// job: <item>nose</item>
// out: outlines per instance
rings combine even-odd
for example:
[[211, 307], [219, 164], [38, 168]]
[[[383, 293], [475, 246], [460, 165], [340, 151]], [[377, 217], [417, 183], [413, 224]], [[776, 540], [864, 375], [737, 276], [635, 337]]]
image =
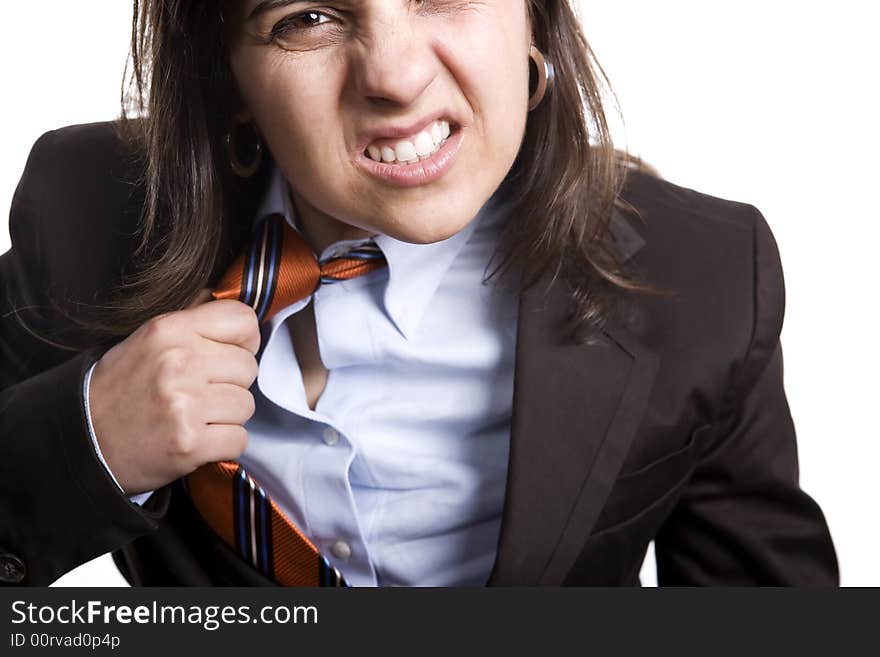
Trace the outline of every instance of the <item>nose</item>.
[[359, 96], [368, 100], [371, 104], [405, 107], [415, 103], [438, 75], [439, 62], [431, 46], [429, 36], [418, 33], [408, 20], [399, 20], [394, 23], [376, 27], [368, 38], [362, 40], [356, 51], [351, 71], [354, 79], [354, 86]]

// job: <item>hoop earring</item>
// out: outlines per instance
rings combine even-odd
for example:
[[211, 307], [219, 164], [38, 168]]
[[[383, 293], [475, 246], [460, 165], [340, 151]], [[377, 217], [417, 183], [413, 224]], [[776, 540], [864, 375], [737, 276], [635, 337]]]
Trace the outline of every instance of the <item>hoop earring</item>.
[[[242, 178], [252, 177], [259, 169], [262, 163], [263, 151], [263, 145], [254, 123], [247, 117], [247, 113], [241, 112], [233, 120], [233, 125], [227, 133], [225, 138], [228, 160], [233, 173]], [[248, 144], [242, 145], [238, 139], [238, 132], [243, 128], [248, 128], [252, 134]], [[243, 149], [246, 154], [251, 156], [249, 162], [244, 162], [240, 159]]]
[[547, 91], [552, 85], [555, 78], [555, 71], [553, 65], [544, 58], [543, 54], [536, 46], [532, 45], [530, 49], [529, 57], [534, 64], [537, 71], [536, 76], [537, 81], [535, 90], [529, 98], [528, 105], [528, 111], [531, 112], [543, 101]]

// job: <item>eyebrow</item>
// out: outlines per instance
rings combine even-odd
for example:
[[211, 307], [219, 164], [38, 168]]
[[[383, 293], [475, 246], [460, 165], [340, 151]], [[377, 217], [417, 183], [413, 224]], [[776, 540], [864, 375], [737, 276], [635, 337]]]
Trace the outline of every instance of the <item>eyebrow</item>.
[[301, 0], [264, 0], [257, 4], [247, 17], [245, 21], [249, 21], [268, 11], [281, 6], [292, 4], [303, 1]]

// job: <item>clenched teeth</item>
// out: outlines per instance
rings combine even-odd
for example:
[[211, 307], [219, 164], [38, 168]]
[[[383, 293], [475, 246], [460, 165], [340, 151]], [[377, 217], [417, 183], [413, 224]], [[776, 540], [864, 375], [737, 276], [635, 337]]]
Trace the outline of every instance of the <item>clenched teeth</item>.
[[395, 140], [379, 140], [367, 147], [366, 154], [373, 161], [397, 164], [408, 164], [427, 159], [438, 151], [449, 136], [451, 131], [450, 124], [446, 121], [435, 121], [419, 133], [408, 138]]

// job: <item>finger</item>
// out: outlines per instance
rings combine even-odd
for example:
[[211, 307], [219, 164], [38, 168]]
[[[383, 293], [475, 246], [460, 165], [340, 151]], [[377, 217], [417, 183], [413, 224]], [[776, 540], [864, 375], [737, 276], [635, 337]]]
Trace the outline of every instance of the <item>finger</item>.
[[205, 439], [202, 460], [206, 463], [237, 460], [246, 449], [248, 441], [248, 432], [244, 427], [238, 424], [210, 424], [205, 426]]
[[236, 300], [222, 299], [206, 303], [181, 311], [180, 314], [185, 315], [187, 320], [191, 322], [190, 326], [201, 336], [222, 343], [239, 345], [254, 354], [258, 352], [261, 339], [258, 320], [255, 311], [249, 306]]
[[245, 388], [250, 388], [258, 375], [258, 363], [253, 353], [238, 345], [221, 343], [212, 340], [204, 339], [199, 346], [199, 359], [202, 379], [207, 383], [225, 383], [232, 384]]
[[255, 404], [253, 396], [247, 389], [233, 384], [219, 383], [206, 386], [201, 400], [201, 416], [205, 424], [245, 424], [252, 416], [255, 410]]

